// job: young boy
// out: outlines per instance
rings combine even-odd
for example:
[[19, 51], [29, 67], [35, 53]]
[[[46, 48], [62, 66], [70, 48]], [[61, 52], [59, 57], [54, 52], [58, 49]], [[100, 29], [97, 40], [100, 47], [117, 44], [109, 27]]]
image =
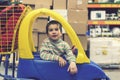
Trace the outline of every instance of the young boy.
[[46, 26], [46, 32], [48, 36], [48, 38], [44, 40], [41, 46], [40, 51], [40, 57], [45, 60], [51, 60], [58, 61], [60, 66], [62, 67], [66, 65], [66, 60], [61, 56], [66, 56], [64, 57], [68, 60], [69, 64], [68, 71], [72, 74], [78, 73], [77, 72], [77, 67], [75, 62], [76, 60], [75, 56], [72, 52], [72, 50], [71, 50], [69, 45], [64, 41], [61, 39], [62, 33], [62, 26], [58, 21], [54, 20], [50, 21]]

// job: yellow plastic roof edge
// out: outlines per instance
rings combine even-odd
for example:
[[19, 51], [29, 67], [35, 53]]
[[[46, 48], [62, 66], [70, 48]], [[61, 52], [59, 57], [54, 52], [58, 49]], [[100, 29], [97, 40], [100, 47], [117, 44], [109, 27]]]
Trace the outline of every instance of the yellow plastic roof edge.
[[[29, 49], [28, 51], [30, 51], [31, 49], [33, 50], [35, 50], [35, 48], [34, 49], [32, 49], [32, 46], [29, 45], [30, 43], [34, 45], [34, 43], [31, 41], [31, 39], [29, 39], [30, 37], [29, 36], [32, 36], [27, 34], [29, 34], [28, 31], [30, 30], [28, 28], [26, 28], [26, 23], [24, 23], [24, 19], [28, 13], [32, 11], [32, 8], [30, 6], [28, 6], [25, 8], [25, 14], [23, 16], [24, 17], [23, 20], [21, 21], [20, 28], [19, 28], [19, 36], [18, 36], [18, 51], [20, 53], [19, 56], [20, 58], [25, 58], [25, 57], [21, 57], [23, 56], [26, 55], [26, 59], [33, 59], [34, 58], [33, 55], [27, 55], [26, 48], [23, 47], [22, 46], [24, 46], [24, 44], [26, 44], [27, 43], [27, 49]], [[28, 40], [26, 40], [24, 41], [24, 39], [28, 39]], [[26, 36], [24, 36], [26, 33], [27, 37]], [[28, 29], [27, 31], [26, 29]], [[22, 30], [24, 30], [23, 32]], [[22, 37], [20, 37], [21, 35]], [[28, 40], [30, 40], [28, 41]], [[26, 38], [25, 37], [26, 37]], [[26, 46], [25, 47], [26, 47]], [[28, 48], [29, 47], [29, 48]], [[30, 53], [30, 52], [29, 53]]]

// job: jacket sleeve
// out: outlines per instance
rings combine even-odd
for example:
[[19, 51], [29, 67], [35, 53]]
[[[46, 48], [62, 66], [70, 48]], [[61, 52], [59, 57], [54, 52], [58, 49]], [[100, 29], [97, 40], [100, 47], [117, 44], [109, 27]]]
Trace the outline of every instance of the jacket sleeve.
[[48, 46], [47, 47], [47, 43], [43, 42], [40, 49], [40, 55], [41, 59], [46, 60], [53, 60], [58, 61], [59, 56], [54, 54], [52, 54], [52, 53]]
[[65, 56], [69, 63], [72, 62], [76, 62], [76, 58], [71, 49], [68, 43], [65, 43], [64, 47], [66, 55]]

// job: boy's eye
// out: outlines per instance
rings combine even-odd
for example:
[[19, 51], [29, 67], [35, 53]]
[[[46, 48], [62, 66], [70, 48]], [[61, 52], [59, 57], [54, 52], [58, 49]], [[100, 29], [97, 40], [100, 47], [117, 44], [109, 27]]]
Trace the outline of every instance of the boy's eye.
[[56, 28], [55, 31], [58, 31], [58, 28]]
[[49, 29], [50, 32], [54, 30], [53, 29]]
[[54, 30], [57, 31], [58, 31], [58, 28], [54, 28], [56, 29], [49, 29], [50, 32]]

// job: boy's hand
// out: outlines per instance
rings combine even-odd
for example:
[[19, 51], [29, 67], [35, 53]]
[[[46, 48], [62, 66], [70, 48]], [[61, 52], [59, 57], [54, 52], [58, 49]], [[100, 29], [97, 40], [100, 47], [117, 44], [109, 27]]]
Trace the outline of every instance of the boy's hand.
[[66, 65], [66, 60], [61, 57], [59, 57], [58, 62], [59, 60], [59, 65], [62, 67]]
[[76, 72], [78, 71], [77, 68], [76, 63], [75, 62], [71, 62], [69, 66], [67, 71], [68, 71], [72, 74], [78, 73]]

